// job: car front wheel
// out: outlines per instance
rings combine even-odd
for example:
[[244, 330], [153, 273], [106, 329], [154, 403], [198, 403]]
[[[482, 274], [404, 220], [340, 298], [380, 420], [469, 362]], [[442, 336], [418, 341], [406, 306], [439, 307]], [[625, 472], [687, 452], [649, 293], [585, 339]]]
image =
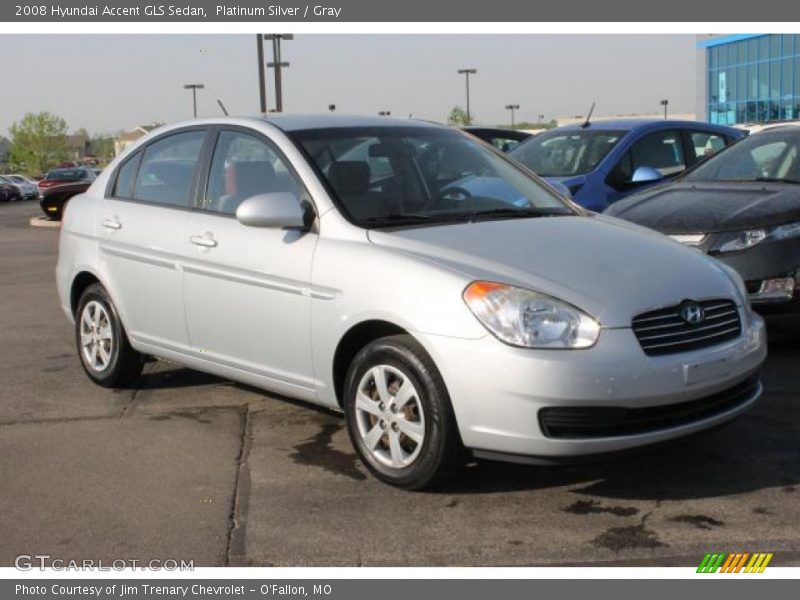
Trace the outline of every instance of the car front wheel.
[[361, 460], [377, 478], [392, 485], [411, 490], [419, 490], [439, 483], [463, 464], [464, 452], [445, 385], [432, 360], [418, 342], [407, 334], [378, 339], [369, 344], [356, 355], [349, 369], [346, 381], [344, 406], [349, 436]]
[[133, 383], [141, 373], [143, 366], [142, 356], [130, 346], [126, 333], [113, 304], [105, 289], [100, 284], [92, 284], [86, 288], [79, 300], [75, 323], [75, 333], [78, 352], [84, 371], [96, 383], [105, 387], [126, 387]]

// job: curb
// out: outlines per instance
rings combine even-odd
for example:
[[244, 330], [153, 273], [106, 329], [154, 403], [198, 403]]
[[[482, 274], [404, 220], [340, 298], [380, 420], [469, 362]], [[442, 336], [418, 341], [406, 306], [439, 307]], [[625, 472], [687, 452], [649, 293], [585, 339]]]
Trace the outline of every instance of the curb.
[[30, 226], [34, 227], [47, 228], [60, 228], [62, 222], [58, 221], [52, 220], [43, 215], [31, 218], [29, 222]]

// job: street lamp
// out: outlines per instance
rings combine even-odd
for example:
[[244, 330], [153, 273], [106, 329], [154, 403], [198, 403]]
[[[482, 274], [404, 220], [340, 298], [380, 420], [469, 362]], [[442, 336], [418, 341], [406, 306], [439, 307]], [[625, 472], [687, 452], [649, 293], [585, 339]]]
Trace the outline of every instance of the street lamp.
[[514, 111], [519, 109], [521, 107], [517, 104], [510, 104], [505, 106], [505, 108], [511, 112], [511, 128], [513, 129], [515, 125], [515, 121], [514, 117], [515, 113]]
[[273, 61], [267, 63], [267, 67], [274, 67], [275, 84], [276, 104], [275, 112], [282, 112], [283, 108], [282, 97], [282, 87], [281, 68], [290, 67], [290, 62], [281, 62], [281, 40], [290, 41], [294, 39], [294, 34], [266, 34], [263, 39], [272, 41], [273, 53]]
[[259, 87], [260, 109], [262, 114], [267, 114], [267, 103], [265, 81], [265, 72], [263, 46], [263, 34], [257, 34], [257, 54], [258, 76]]
[[466, 81], [466, 102], [467, 124], [471, 124], [470, 101], [470, 97], [469, 76], [477, 73], [477, 70], [474, 68], [465, 68], [461, 69], [458, 69], [456, 73], [465, 75]]
[[660, 105], [664, 107], [664, 119], [667, 119], [667, 114], [668, 106], [669, 102], [668, 99], [664, 99], [660, 101]]
[[380, 116], [389, 116], [391, 115], [391, 111], [379, 111], [378, 114]]
[[183, 89], [191, 89], [193, 96], [193, 110], [194, 118], [198, 117], [197, 116], [197, 112], [196, 93], [198, 89], [204, 89], [204, 84], [185, 84]]

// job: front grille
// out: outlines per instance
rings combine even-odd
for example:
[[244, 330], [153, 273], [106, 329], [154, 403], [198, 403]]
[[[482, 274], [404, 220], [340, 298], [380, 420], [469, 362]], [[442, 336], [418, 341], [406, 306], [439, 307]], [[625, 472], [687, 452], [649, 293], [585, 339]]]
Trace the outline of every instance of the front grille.
[[705, 317], [701, 322], [694, 324], [686, 322], [681, 315], [682, 304], [641, 314], [633, 319], [632, 328], [644, 352], [650, 356], [684, 352], [704, 348], [737, 338], [742, 333], [739, 312], [735, 303], [729, 300], [708, 300], [695, 303], [703, 309]]
[[643, 434], [685, 425], [721, 414], [747, 403], [759, 389], [760, 381], [757, 373], [746, 380], [729, 389], [701, 399], [675, 404], [641, 408], [609, 407], [549, 407], [540, 410], [538, 414], [540, 426], [544, 435], [551, 438], [570, 439], [585, 439]]

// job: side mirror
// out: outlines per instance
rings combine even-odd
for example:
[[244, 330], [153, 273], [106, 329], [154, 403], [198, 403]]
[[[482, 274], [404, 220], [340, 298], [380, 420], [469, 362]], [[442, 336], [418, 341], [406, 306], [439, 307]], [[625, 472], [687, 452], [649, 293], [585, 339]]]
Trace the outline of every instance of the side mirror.
[[630, 183], [635, 184], [655, 183], [663, 179], [663, 175], [657, 170], [651, 167], [645, 166], [640, 166], [635, 170], [631, 179]]
[[236, 219], [244, 225], [252, 227], [275, 228], [294, 228], [307, 229], [310, 224], [308, 220], [308, 209], [302, 205], [295, 195], [287, 192], [272, 192], [254, 195], [241, 202], [236, 211]]

